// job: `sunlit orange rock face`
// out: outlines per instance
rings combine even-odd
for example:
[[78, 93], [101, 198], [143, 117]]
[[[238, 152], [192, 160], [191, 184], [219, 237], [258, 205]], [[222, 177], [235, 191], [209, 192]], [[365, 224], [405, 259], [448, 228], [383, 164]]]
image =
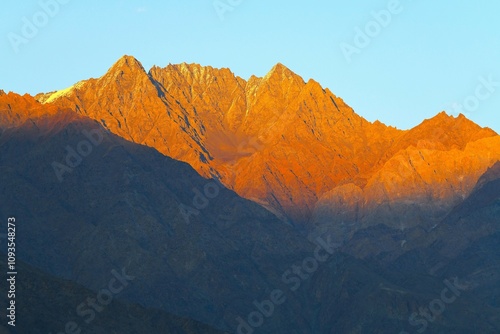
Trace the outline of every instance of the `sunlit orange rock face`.
[[[22, 96], [15, 93], [10, 92], [6, 94], [0, 90], [0, 134], [5, 134], [1, 141], [6, 141], [11, 133], [19, 130], [15, 128], [27, 123], [25, 130], [25, 137], [38, 136], [37, 126], [41, 126], [46, 130], [41, 134], [48, 135], [58, 131], [70, 121], [82, 117], [70, 110], [62, 110], [56, 106], [50, 104], [44, 105], [40, 103], [34, 98], [27, 94]], [[38, 123], [38, 125], [35, 124], [35, 119]], [[29, 129], [33, 130], [30, 133]]]
[[14, 127], [22, 124], [31, 118], [37, 118], [44, 115], [51, 115], [57, 113], [58, 109], [56, 106], [48, 105], [45, 106], [41, 104], [29, 95], [21, 96], [11, 92], [6, 94], [4, 91], [0, 91], [0, 114], [0, 126], [2, 127], [8, 124]]
[[279, 63], [264, 77], [245, 80], [236, 76], [228, 69], [218, 69], [192, 64], [169, 65], [165, 68], [153, 67], [148, 73], [134, 57], [124, 56], [101, 78], [83, 81], [64, 91], [37, 95], [38, 100], [48, 105], [69, 108], [100, 122], [111, 131], [131, 141], [150, 146], [171, 157], [189, 163], [204, 177], [216, 177], [240, 195], [260, 203], [283, 218], [298, 223], [326, 219], [341, 212], [358, 215], [383, 203], [417, 201], [446, 206], [469, 193], [482, 173], [500, 159], [499, 138], [494, 131], [480, 127], [462, 116], [454, 118], [442, 113], [411, 130], [402, 131], [379, 122], [371, 123], [359, 116], [342, 100], [313, 80], [306, 81]]

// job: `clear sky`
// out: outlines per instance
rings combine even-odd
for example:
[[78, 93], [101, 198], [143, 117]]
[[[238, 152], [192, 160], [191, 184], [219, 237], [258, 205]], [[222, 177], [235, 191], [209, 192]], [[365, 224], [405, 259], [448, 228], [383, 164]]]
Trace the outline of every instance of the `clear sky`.
[[[4, 0], [0, 14], [0, 89], [31, 94], [62, 89], [82, 79], [101, 76], [123, 54], [134, 55], [148, 69], [153, 65], [164, 66], [169, 63], [192, 62], [219, 67], [228, 67], [236, 74], [246, 79], [252, 74], [264, 76], [276, 62], [281, 62], [306, 80], [313, 78], [342, 98], [359, 114], [371, 121], [377, 120], [405, 129], [413, 126], [443, 110], [457, 115], [461, 107], [464, 114], [476, 122], [500, 132], [500, 2], [491, 0], [462, 1], [400, 0], [375, 0], [359, 3], [331, 0], [304, 1], [258, 0], [180, 0], [149, 1], [129, 0], [116, 1], [75, 0]], [[383, 11], [380, 15], [377, 23], [373, 13]]]

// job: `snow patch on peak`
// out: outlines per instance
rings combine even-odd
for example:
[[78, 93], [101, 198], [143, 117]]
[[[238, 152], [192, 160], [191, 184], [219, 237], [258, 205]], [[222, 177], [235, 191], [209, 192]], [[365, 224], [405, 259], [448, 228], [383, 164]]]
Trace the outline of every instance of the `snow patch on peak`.
[[81, 81], [76, 84], [64, 89], [55, 92], [48, 97], [43, 103], [46, 104], [46, 103], [50, 103], [62, 97], [68, 96], [76, 89], [80, 89], [84, 85], [86, 81]]

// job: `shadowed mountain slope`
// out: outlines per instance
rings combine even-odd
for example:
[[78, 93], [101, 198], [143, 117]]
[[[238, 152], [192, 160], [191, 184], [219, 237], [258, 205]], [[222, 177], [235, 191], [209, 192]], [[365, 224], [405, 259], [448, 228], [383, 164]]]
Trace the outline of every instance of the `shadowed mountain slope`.
[[[6, 326], [0, 329], [0, 333], [28, 333], [32, 334], [65, 333], [69, 329], [86, 333], [100, 334], [115, 333], [128, 333], [147, 334], [154, 333], [177, 334], [220, 334], [224, 333], [192, 320], [180, 318], [162, 311], [145, 308], [135, 304], [118, 300], [116, 294], [108, 306], [97, 303], [96, 310], [88, 303], [89, 298], [96, 300], [98, 294], [70, 281], [63, 280], [46, 274], [23, 263], [18, 262], [17, 266], [19, 274], [16, 284], [17, 292], [16, 298], [18, 302], [16, 328]], [[8, 267], [3, 255], [0, 262], [3, 268]], [[7, 308], [5, 296], [2, 296], [1, 304]], [[113, 277], [112, 273], [108, 273], [111, 279]]]

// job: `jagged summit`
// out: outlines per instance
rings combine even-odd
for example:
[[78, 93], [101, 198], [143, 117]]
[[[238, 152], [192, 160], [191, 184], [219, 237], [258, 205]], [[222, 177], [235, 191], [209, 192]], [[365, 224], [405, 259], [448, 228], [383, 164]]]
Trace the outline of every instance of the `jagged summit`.
[[154, 65], [149, 72], [149, 73], [153, 79], [163, 84], [170, 85], [166, 81], [173, 83], [186, 82], [190, 84], [209, 84], [215, 80], [221, 80], [234, 79], [243, 80], [237, 77], [227, 68], [217, 68], [210, 66], [205, 66], [195, 63], [186, 63], [184, 62], [179, 64], [170, 64], [163, 68]]
[[435, 124], [444, 122], [446, 123], [450, 122], [454, 122], [458, 120], [466, 120], [469, 122], [473, 123], [472, 121], [468, 119], [465, 115], [461, 113], [457, 116], [456, 117], [450, 114], [449, 115], [446, 111], [442, 111], [432, 117], [423, 121], [422, 123], [435, 123]]
[[425, 126], [429, 127], [442, 125], [455, 123], [463, 118], [459, 117], [455, 117], [452, 115], [447, 114], [446, 111], [442, 111], [440, 112], [434, 116], [429, 118], [422, 121], [418, 126]]
[[413, 142], [422, 141], [438, 143], [442, 144], [447, 148], [456, 148], [463, 149], [469, 142], [488, 137], [497, 136], [496, 132], [489, 128], [483, 128], [462, 115], [457, 117], [452, 116], [443, 111], [431, 118], [425, 120], [420, 124], [412, 129], [408, 130], [405, 136], [406, 139]]

